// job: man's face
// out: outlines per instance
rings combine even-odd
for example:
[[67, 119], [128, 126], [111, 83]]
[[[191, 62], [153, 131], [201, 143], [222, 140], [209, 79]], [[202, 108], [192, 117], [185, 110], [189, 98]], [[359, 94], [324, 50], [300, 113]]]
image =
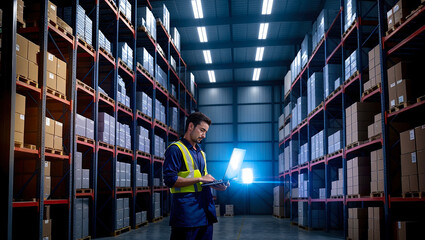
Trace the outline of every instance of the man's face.
[[193, 130], [190, 133], [190, 137], [193, 142], [200, 143], [206, 136], [206, 134], [209, 128], [209, 125], [205, 122], [203, 121], [195, 127], [192, 127], [194, 126], [193, 123], [188, 124], [192, 126], [188, 126]]

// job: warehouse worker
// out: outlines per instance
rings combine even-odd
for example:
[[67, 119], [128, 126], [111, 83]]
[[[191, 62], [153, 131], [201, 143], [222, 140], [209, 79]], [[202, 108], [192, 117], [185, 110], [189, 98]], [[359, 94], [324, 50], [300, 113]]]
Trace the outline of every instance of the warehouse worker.
[[[217, 222], [215, 207], [210, 188], [208, 187], [201, 187], [201, 183], [205, 183], [215, 181], [214, 177], [208, 174], [207, 170], [205, 154], [198, 145], [205, 137], [211, 123], [211, 121], [207, 116], [200, 112], [195, 112], [188, 117], [186, 123], [185, 134], [180, 140], [171, 144], [167, 149], [165, 153], [165, 159], [163, 171], [165, 184], [170, 188], [172, 198], [170, 218], [171, 233], [170, 240], [176, 240], [193, 239], [212, 240], [213, 230], [213, 223]], [[223, 184], [212, 187], [217, 190], [222, 191], [226, 190], [227, 186]]]

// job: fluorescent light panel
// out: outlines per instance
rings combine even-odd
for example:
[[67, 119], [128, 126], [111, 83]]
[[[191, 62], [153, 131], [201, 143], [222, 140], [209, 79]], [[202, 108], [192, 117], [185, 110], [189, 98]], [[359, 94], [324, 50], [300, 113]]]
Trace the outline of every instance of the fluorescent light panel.
[[206, 64], [210, 64], [212, 63], [211, 54], [210, 50], [203, 50], [204, 59]]
[[206, 28], [204, 27], [197, 27], [198, 34], [199, 36], [200, 42], [208, 42], [207, 36], [206, 33]]
[[255, 59], [255, 61], [262, 61], [263, 57], [264, 49], [264, 47], [257, 47]]
[[263, 0], [262, 13], [262, 15], [270, 15], [272, 10], [273, 4], [273, 0]]
[[267, 38], [267, 34], [269, 25], [269, 23], [261, 23], [260, 25], [258, 39], [265, 39]]
[[261, 70], [261, 68], [255, 68], [254, 71], [253, 75], [253, 79], [251, 80], [256, 81], [260, 80], [259, 79], [259, 77]]
[[191, 1], [194, 14], [195, 19], [199, 19], [201, 18], [202, 20], [203, 16], [203, 12], [202, 7], [201, 0], [193, 0]]
[[216, 82], [215, 75], [214, 71], [210, 70], [208, 72], [209, 80], [211, 83], [215, 83]]

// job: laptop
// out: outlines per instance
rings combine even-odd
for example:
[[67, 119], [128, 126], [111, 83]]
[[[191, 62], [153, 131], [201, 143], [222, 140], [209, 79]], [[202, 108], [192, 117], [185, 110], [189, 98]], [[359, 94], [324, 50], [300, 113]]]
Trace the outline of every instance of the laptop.
[[245, 149], [234, 148], [231, 157], [226, 171], [223, 178], [219, 180], [217, 180], [213, 182], [205, 183], [201, 185], [202, 187], [207, 186], [212, 186], [226, 183], [231, 180], [237, 177], [241, 167], [246, 151]]

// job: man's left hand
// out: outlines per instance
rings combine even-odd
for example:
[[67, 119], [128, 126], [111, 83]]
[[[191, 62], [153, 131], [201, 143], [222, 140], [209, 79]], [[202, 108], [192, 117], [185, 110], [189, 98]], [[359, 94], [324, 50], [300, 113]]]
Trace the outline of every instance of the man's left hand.
[[228, 181], [227, 183], [219, 184], [220, 185], [211, 186], [211, 188], [212, 188], [219, 191], [225, 191], [230, 184]]

